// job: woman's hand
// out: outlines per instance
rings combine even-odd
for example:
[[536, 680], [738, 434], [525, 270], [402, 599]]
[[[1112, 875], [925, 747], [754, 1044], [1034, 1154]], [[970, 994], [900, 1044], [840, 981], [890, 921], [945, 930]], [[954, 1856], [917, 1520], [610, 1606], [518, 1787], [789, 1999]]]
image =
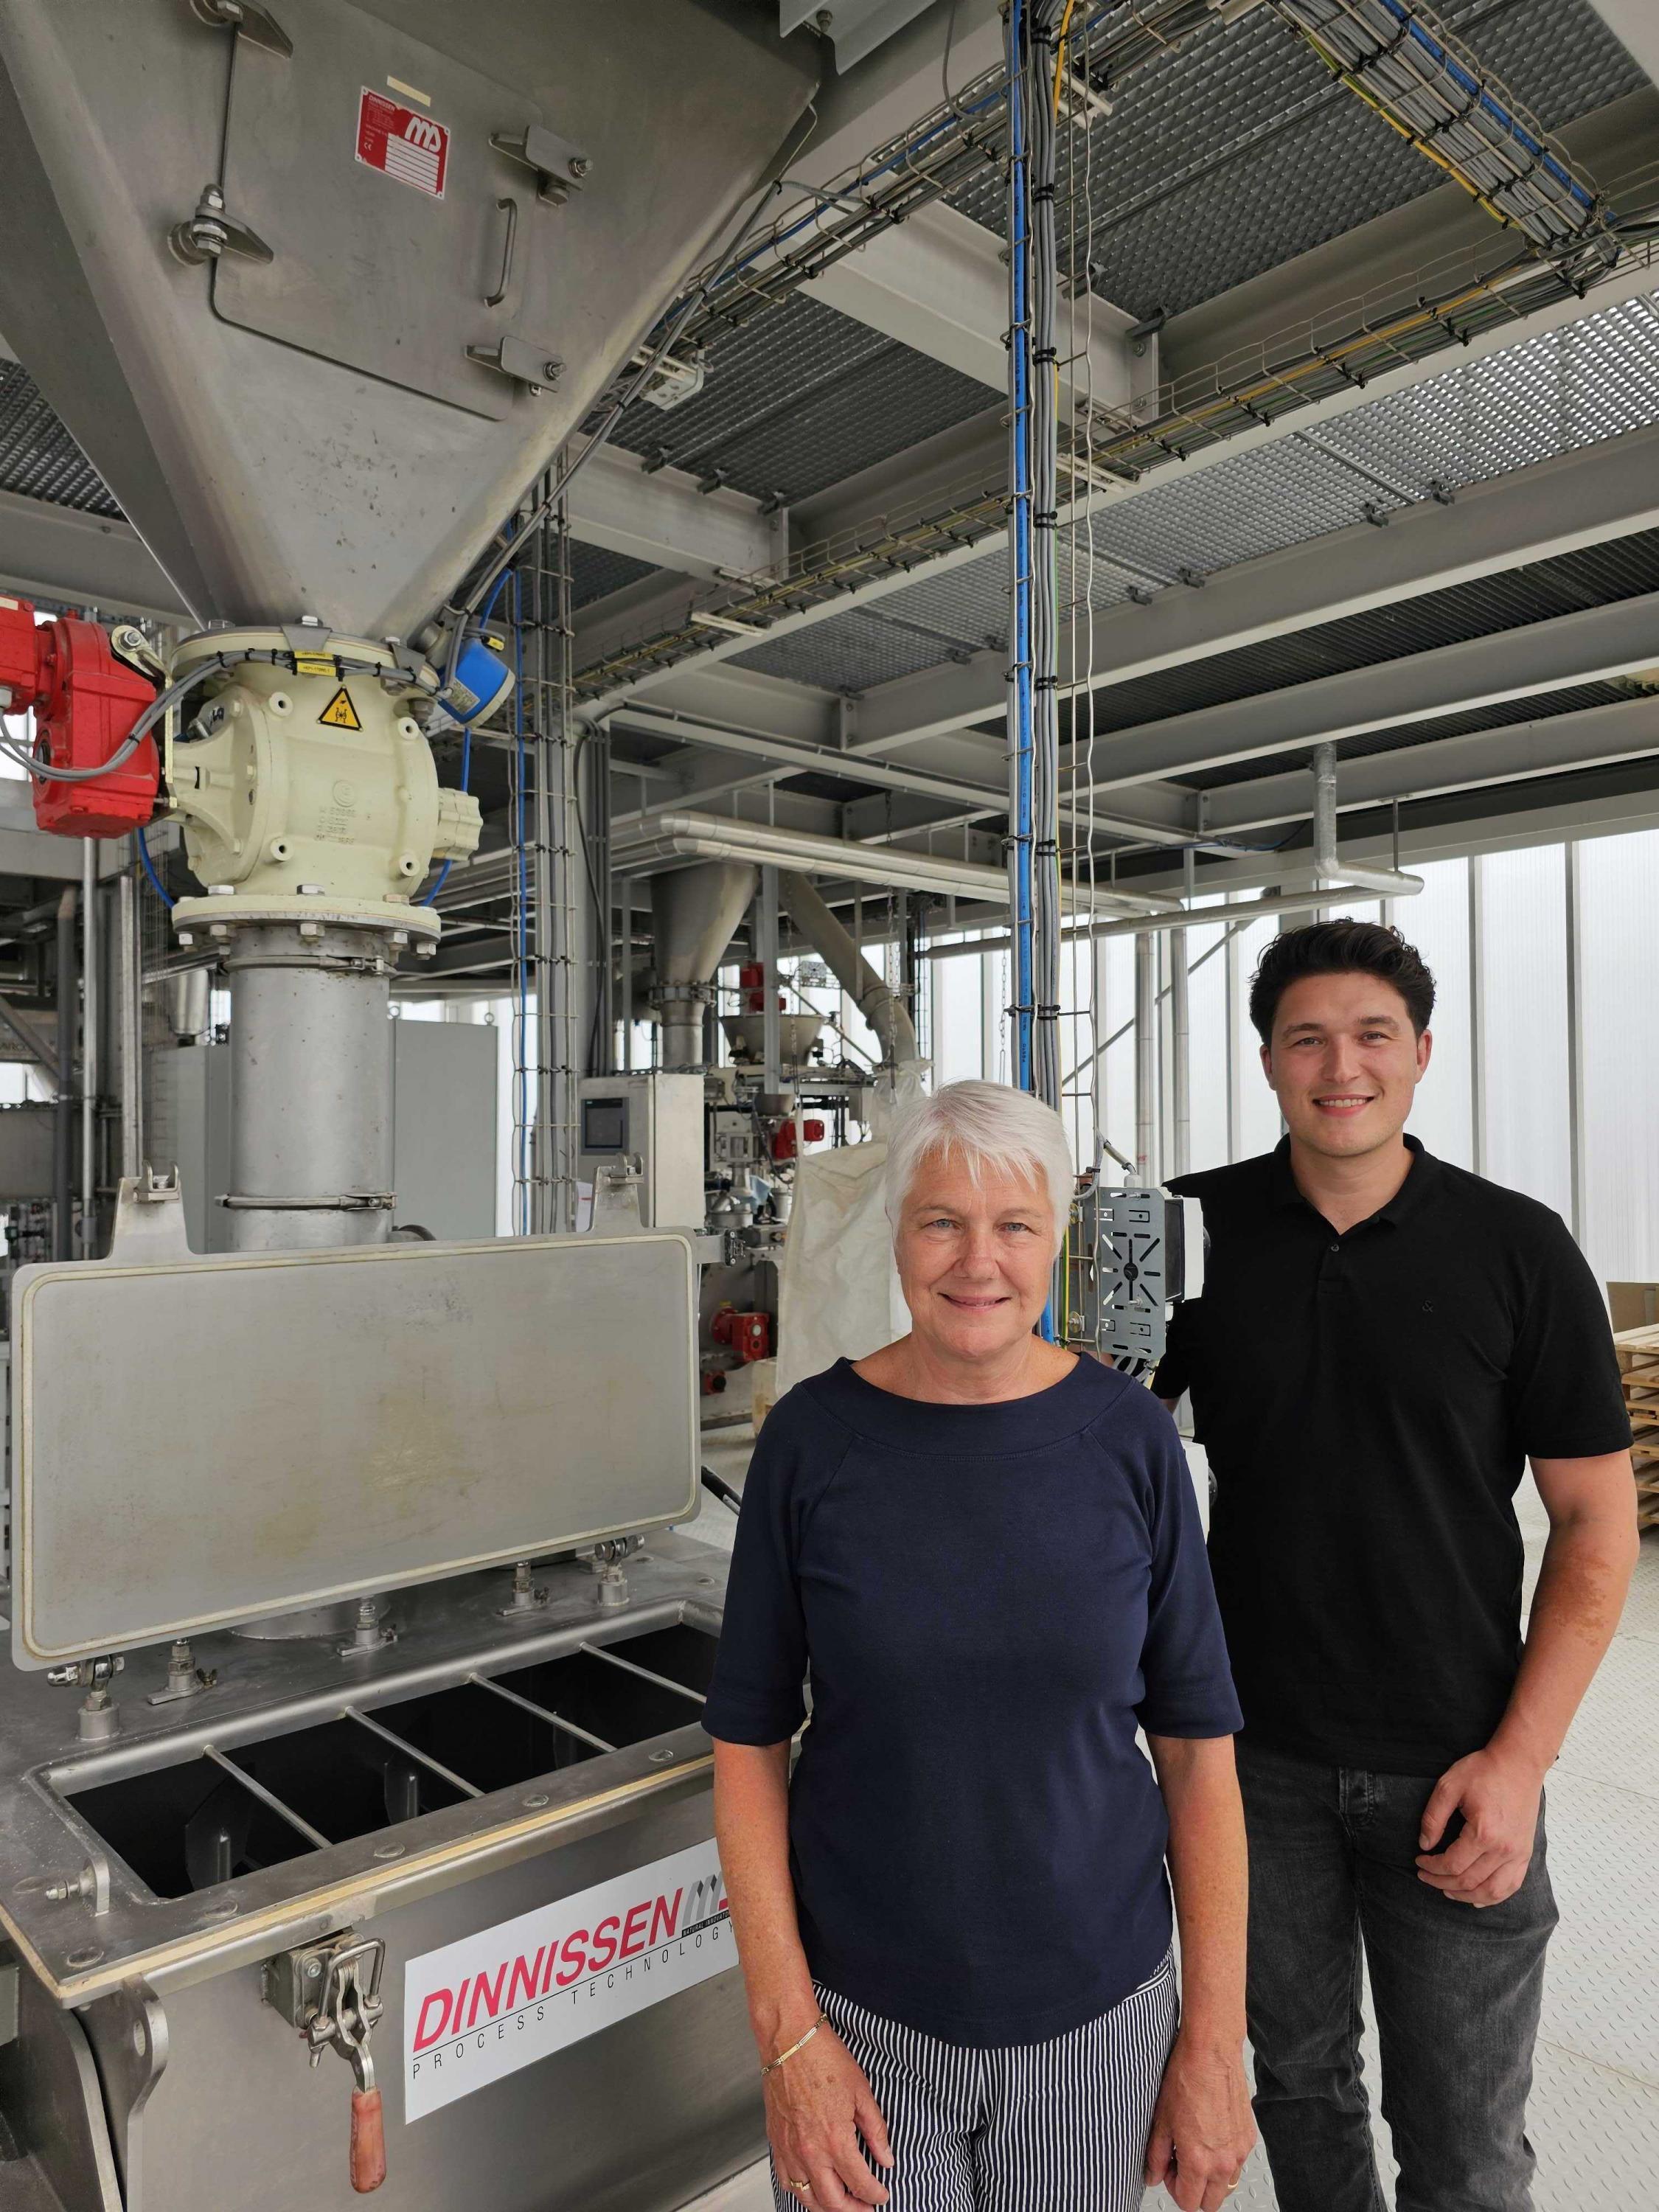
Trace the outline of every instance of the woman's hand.
[[1178, 2033], [1165, 2071], [1148, 2143], [1146, 2179], [1149, 2187], [1162, 2183], [1182, 2212], [1218, 2212], [1237, 2181], [1256, 2138], [1241, 2048], [1197, 2044]]
[[858, 2138], [860, 2133], [878, 2164], [890, 2168], [893, 2163], [884, 2119], [863, 2070], [827, 2022], [787, 2062], [763, 2078], [769, 2139], [778, 2177], [811, 2212], [844, 2212], [848, 2206], [885, 2204], [889, 2191], [871, 2169]]

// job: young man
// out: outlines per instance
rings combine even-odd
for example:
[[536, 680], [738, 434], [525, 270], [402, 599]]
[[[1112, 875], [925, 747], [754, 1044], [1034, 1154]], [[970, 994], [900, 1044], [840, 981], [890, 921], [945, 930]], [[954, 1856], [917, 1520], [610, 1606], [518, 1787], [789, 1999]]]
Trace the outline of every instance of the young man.
[[[1393, 930], [1344, 920], [1290, 931], [1269, 946], [1252, 984], [1250, 1010], [1288, 1133], [1273, 1154], [1176, 1182], [1201, 1200], [1209, 1248], [1203, 1296], [1181, 1307], [1153, 1388], [1171, 1405], [1188, 1389], [1215, 1486], [1209, 1551], [1245, 1724], [1237, 1754], [1249, 1839], [1249, 2019], [1260, 2122], [1282, 2212], [1384, 2212], [1358, 2057], [1362, 1943], [1382, 2041], [1382, 2105], [1401, 2167], [1398, 2212], [1528, 2212], [1534, 2159], [1523, 2125], [1553, 1905], [1546, 1864], [1541, 1785], [1616, 1626], [1638, 1549], [1627, 1424], [1605, 1311], [1590, 1272], [1559, 1217], [1541, 1205], [1433, 1158], [1401, 1131], [1430, 1057], [1433, 981], [1415, 951]], [[1523, 1551], [1512, 1502], [1528, 1457], [1552, 1525], [1523, 1649], [1520, 1632]]]

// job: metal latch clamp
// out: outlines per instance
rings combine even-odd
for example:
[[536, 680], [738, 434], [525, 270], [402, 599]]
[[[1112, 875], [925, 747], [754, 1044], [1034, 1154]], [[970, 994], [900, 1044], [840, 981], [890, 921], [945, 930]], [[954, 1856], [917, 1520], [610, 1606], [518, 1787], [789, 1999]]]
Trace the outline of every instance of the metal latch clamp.
[[266, 1960], [263, 1971], [264, 1999], [299, 2030], [308, 2048], [310, 2064], [315, 2069], [325, 2048], [334, 2048], [353, 2069], [349, 2169], [352, 2190], [369, 2193], [383, 2183], [386, 2169], [381, 2093], [376, 2085], [369, 2039], [384, 2008], [379, 1996], [385, 1960], [384, 1940], [358, 1938], [349, 1930], [320, 1942], [282, 1954]]

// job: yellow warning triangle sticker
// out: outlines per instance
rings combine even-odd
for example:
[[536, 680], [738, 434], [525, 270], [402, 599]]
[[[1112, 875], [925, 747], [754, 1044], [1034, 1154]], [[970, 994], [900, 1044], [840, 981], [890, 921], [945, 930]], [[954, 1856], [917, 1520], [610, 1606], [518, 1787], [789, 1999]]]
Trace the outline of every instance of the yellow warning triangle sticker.
[[362, 723], [345, 688], [342, 684], [318, 718], [322, 725], [356, 731], [362, 730]]

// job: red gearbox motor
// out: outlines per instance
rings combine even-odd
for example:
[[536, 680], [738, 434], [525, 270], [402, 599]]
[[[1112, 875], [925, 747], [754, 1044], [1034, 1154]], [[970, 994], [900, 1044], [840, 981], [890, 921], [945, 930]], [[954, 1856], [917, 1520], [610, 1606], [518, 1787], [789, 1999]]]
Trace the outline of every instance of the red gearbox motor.
[[[0, 595], [0, 709], [13, 713], [33, 709], [36, 758], [56, 769], [96, 769], [112, 757], [155, 694], [149, 678], [114, 653], [108, 633], [97, 623], [66, 616], [38, 623], [30, 602]], [[114, 837], [140, 828], [152, 817], [160, 777], [159, 758], [154, 740], [148, 736], [117, 769], [80, 782], [32, 778], [36, 820], [42, 830], [70, 836]]]

